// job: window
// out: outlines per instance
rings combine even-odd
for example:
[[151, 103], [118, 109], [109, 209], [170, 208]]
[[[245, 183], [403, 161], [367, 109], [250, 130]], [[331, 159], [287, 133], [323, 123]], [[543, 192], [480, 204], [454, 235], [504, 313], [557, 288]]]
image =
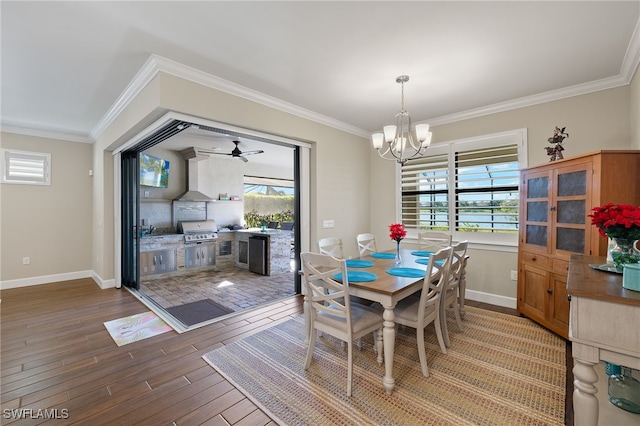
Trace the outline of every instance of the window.
[[526, 132], [522, 130], [502, 134], [492, 135], [430, 146], [427, 157], [408, 162], [400, 167], [402, 199], [401, 220], [408, 229], [445, 231], [454, 234], [455, 239], [517, 241], [519, 200], [519, 168], [526, 163]]
[[2, 183], [42, 185], [51, 185], [51, 154], [11, 150], [2, 150]]

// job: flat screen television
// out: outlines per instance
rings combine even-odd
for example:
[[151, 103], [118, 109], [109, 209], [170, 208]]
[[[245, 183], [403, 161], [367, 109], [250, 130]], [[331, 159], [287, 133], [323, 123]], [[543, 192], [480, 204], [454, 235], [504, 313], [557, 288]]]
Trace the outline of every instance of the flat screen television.
[[147, 186], [164, 188], [168, 188], [168, 182], [170, 162], [144, 153], [140, 153], [140, 185]]

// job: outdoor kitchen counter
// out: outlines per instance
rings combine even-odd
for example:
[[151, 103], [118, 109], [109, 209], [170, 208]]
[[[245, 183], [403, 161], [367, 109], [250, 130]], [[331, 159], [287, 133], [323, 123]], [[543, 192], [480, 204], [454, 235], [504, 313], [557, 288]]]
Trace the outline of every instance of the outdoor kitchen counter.
[[[258, 236], [267, 237], [268, 243], [268, 255], [267, 259], [268, 265], [268, 274], [285, 273], [290, 272], [291, 245], [292, 231], [285, 231], [277, 229], [269, 229], [264, 232], [259, 228], [250, 228], [248, 229], [236, 230], [236, 240], [239, 245], [243, 243], [247, 244], [250, 236]], [[236, 266], [248, 269], [248, 262], [244, 262], [239, 258]]]
[[167, 248], [167, 246], [173, 247], [177, 247], [184, 242], [184, 234], [158, 234], [156, 235], [148, 235], [142, 236], [139, 240], [140, 251], [148, 251], [160, 249]]

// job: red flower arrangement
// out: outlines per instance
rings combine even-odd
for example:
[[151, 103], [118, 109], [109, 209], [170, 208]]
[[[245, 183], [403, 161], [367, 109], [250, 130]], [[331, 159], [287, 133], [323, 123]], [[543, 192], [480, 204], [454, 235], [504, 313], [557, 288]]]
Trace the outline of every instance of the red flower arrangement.
[[634, 241], [640, 239], [640, 207], [624, 204], [614, 204], [610, 203], [593, 209], [593, 213], [588, 216], [592, 218], [592, 224], [596, 226], [599, 232], [602, 236], [614, 239], [625, 239]]
[[403, 224], [399, 224], [395, 223], [397, 224], [392, 224], [389, 226], [390, 234], [390, 238], [395, 241], [399, 242], [404, 238], [405, 238], [407, 233], [405, 229]]

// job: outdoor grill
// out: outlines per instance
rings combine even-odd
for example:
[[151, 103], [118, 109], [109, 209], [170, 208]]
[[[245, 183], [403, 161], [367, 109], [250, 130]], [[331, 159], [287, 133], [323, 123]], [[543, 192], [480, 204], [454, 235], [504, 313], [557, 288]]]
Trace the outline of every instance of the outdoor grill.
[[192, 243], [211, 242], [217, 240], [218, 237], [217, 232], [217, 226], [214, 220], [205, 220], [203, 221], [185, 221], [179, 222], [177, 232], [183, 234], [184, 234], [184, 240], [185, 244]]

